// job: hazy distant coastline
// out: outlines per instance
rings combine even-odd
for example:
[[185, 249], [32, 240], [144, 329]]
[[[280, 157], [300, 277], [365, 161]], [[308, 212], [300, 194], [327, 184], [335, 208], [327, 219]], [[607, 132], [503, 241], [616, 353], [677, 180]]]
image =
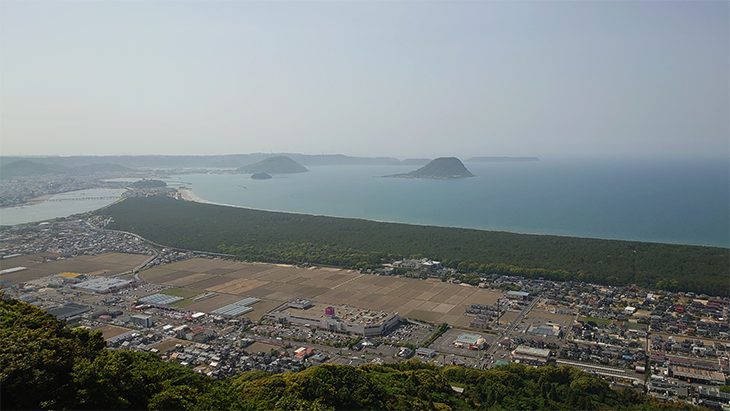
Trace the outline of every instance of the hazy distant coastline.
[[465, 161], [467, 162], [524, 162], [539, 161], [539, 157], [473, 157]]
[[[103, 164], [106, 168], [117, 167], [119, 172], [124, 169], [119, 167], [134, 168], [190, 168], [207, 169], [236, 168], [243, 167], [260, 162], [272, 157], [285, 156], [304, 166], [335, 165], [424, 165], [433, 160], [428, 158], [407, 158], [400, 160], [394, 157], [364, 157], [335, 154], [313, 155], [294, 153], [252, 153], [248, 154], [204, 155], [131, 155], [109, 156], [0, 156], [0, 167], [18, 161], [31, 162], [36, 163], [36, 168], [55, 170], [61, 167], [70, 167], [77, 168], [94, 166], [98, 169]], [[514, 162], [539, 161], [539, 157], [476, 156], [465, 161], [470, 162]], [[130, 172], [135, 170], [124, 170]]]

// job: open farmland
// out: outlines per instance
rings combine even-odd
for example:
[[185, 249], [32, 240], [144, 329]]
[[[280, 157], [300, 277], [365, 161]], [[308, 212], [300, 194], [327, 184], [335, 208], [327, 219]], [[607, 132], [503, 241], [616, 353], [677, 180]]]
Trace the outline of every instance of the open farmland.
[[26, 255], [0, 260], [0, 269], [4, 270], [16, 267], [27, 267], [26, 270], [0, 275], [0, 285], [15, 284], [65, 272], [71, 272], [89, 275], [114, 275], [129, 271], [138, 266], [151, 257], [147, 255], [116, 253], [108, 253], [92, 256], [81, 256], [58, 260], [46, 261], [44, 257], [56, 258], [56, 254], [46, 253], [35, 255]]
[[443, 322], [468, 328], [471, 318], [463, 315], [465, 308], [473, 303], [492, 305], [502, 293], [464, 285], [457, 285], [434, 280], [421, 280], [363, 274], [350, 270], [327, 268], [298, 268], [293, 266], [273, 264], [241, 263], [221, 260], [191, 259], [151, 269], [141, 273], [141, 278], [152, 283], [184, 288], [196, 292], [214, 292], [219, 294], [186, 306], [187, 310], [209, 312], [246, 297], [255, 297], [262, 300], [252, 306], [251, 318], [258, 318], [281, 303], [299, 298], [304, 298], [335, 305], [346, 304], [369, 309], [397, 312], [403, 317], [438, 323]]
[[94, 331], [101, 331], [104, 339], [108, 339], [125, 333], [129, 331], [134, 331], [131, 329], [117, 326], [113, 325], [105, 325], [101, 327], [93, 330]]

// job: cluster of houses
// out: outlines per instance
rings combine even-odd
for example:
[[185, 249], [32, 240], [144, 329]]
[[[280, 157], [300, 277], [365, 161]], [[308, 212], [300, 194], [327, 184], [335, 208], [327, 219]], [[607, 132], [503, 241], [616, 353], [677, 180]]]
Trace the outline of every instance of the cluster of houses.
[[716, 357], [725, 355], [730, 349], [730, 342], [726, 343], [719, 342], [707, 343], [701, 340], [695, 340], [688, 338], [678, 341], [675, 337], [671, 336], [665, 339], [662, 335], [653, 335], [651, 338], [651, 349], [657, 351], [687, 355], [691, 354], [700, 357]]
[[97, 255], [109, 252], [116, 252], [146, 255], [153, 255], [154, 251], [137, 237], [123, 233], [97, 229], [87, 224], [82, 220], [72, 220], [74, 221], [45, 222], [34, 225], [15, 226], [3, 234], [2, 238], [3, 248], [0, 252], [1, 256], [7, 256], [48, 252], [58, 253], [59, 257], [66, 258], [79, 255]]
[[[279, 351], [266, 353], [262, 352], [250, 353], [243, 349], [231, 346], [196, 343], [189, 345], [178, 344], [175, 348], [167, 352], [164, 358], [178, 362], [183, 365], [192, 367], [194, 371], [213, 377], [220, 378], [243, 371], [261, 370], [273, 373], [296, 372], [301, 370], [305, 364], [305, 355], [289, 355]], [[246, 345], [254, 341], [246, 338], [242, 345]]]

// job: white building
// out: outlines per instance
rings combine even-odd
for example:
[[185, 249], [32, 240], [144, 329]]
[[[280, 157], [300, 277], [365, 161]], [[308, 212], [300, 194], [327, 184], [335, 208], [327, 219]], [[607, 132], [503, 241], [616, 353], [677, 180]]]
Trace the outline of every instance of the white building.
[[270, 321], [285, 324], [292, 324], [307, 327], [314, 327], [318, 329], [339, 333], [348, 333], [365, 336], [379, 336], [394, 328], [399, 324], [400, 318], [397, 313], [382, 311], [373, 311], [344, 305], [335, 307], [329, 305], [320, 311], [323, 306], [313, 305], [304, 310], [296, 308], [300, 304], [285, 304], [267, 314], [265, 318]]

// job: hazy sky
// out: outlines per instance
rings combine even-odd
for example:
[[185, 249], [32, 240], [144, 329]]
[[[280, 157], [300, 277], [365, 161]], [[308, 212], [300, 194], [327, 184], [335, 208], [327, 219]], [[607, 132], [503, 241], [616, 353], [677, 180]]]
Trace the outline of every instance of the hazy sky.
[[715, 156], [728, 157], [730, 146], [730, 3], [726, 1], [610, 1], [556, 2], [459, 1], [413, 2], [383, 1], [264, 2], [246, 1], [4, 1], [0, 2], [0, 147], [2, 155], [209, 154], [266, 152], [337, 153], [350, 155], [411, 157], [470, 156]]

